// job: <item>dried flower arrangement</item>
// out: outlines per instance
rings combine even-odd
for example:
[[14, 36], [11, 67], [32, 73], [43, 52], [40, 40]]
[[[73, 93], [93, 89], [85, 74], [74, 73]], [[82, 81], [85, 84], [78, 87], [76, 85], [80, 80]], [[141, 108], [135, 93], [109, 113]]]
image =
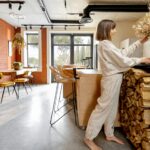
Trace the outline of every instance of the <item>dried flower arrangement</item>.
[[21, 53], [21, 52], [25, 45], [24, 39], [21, 35], [20, 33], [16, 33], [12, 41], [12, 47], [17, 49], [19, 52], [20, 55]]
[[142, 38], [146, 36], [150, 36], [150, 13], [146, 13], [146, 15], [137, 21], [135, 25], [133, 25], [133, 29], [135, 30], [135, 33], [138, 38]]

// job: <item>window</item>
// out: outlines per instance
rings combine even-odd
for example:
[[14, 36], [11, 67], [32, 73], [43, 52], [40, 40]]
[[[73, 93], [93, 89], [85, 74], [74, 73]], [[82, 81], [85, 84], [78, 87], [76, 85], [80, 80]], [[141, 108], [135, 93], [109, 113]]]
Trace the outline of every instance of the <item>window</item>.
[[70, 36], [66, 35], [55, 35], [53, 38], [53, 53], [54, 57], [53, 57], [55, 61], [53, 63], [54, 66], [60, 64], [70, 64], [70, 56], [71, 40]]
[[24, 36], [25, 41], [26, 45], [24, 51], [24, 67], [40, 68], [40, 46], [39, 42], [40, 44], [39, 39], [40, 39], [39, 36], [39, 32], [37, 31], [25, 31]]
[[91, 34], [52, 34], [52, 38], [51, 36], [52, 42], [52, 65], [56, 66], [58, 65], [71, 64], [86, 65], [90, 68], [94, 67], [93, 66], [92, 62], [93, 44], [93, 35]]

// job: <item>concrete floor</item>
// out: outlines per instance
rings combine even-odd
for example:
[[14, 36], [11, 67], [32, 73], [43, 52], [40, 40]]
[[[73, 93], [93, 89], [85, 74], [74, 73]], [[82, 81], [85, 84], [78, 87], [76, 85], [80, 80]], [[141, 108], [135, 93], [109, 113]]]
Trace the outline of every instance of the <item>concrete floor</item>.
[[[83, 140], [85, 132], [86, 131], [82, 130], [75, 126], [73, 112], [70, 113], [56, 124], [52, 128], [49, 124], [49, 121], [52, 104], [53, 101], [55, 84], [47, 85], [33, 86], [33, 90], [29, 92], [28, 96], [22, 88], [20, 95], [20, 99], [16, 100], [15, 94], [10, 96], [6, 94], [3, 102], [0, 106], [0, 150], [88, 150], [88, 148], [84, 145]], [[115, 134], [122, 139], [125, 143], [125, 145], [119, 145], [115, 143], [105, 141], [103, 132], [96, 138], [96, 142], [105, 150], [132, 150], [134, 149], [127, 139], [123, 135], [119, 130], [115, 130]], [[0, 93], [1, 95], [1, 90]]]

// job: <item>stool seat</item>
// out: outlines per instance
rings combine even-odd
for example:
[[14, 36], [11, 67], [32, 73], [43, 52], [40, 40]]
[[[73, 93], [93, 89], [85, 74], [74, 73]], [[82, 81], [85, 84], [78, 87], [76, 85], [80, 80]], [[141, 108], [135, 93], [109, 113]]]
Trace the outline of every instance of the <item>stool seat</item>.
[[9, 81], [4, 82], [0, 83], [0, 87], [6, 87], [15, 85], [15, 82]]
[[24, 83], [29, 81], [29, 79], [27, 78], [19, 78], [14, 80], [16, 81], [14, 82], [19, 83]]

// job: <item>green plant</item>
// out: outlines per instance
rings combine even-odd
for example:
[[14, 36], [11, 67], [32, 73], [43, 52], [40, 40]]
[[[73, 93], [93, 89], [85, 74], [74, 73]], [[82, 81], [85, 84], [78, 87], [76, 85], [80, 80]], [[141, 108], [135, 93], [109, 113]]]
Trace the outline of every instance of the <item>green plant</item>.
[[23, 66], [21, 62], [15, 62], [14, 61], [13, 66], [15, 70], [20, 70], [22, 67]]

